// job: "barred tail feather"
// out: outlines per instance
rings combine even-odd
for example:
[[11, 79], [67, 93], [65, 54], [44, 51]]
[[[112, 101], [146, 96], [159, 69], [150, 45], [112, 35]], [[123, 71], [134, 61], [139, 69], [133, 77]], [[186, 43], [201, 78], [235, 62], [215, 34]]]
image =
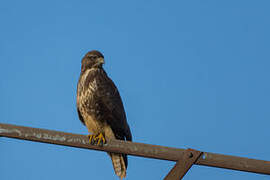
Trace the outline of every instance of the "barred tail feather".
[[111, 157], [114, 170], [116, 175], [119, 176], [119, 177], [121, 180], [126, 177], [126, 167], [123, 155], [122, 154], [110, 153], [110, 157]]

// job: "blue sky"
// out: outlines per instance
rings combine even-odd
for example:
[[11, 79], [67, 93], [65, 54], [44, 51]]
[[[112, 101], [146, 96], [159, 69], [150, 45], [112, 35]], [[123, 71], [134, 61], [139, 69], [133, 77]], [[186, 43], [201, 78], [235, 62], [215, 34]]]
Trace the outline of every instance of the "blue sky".
[[[0, 8], [0, 122], [83, 134], [87, 134], [87, 130], [78, 119], [75, 104], [76, 86], [80, 71], [80, 60], [88, 50], [99, 49], [105, 56], [105, 69], [118, 87], [124, 103], [129, 123], [134, 137], [134, 141], [182, 148], [190, 147], [204, 151], [266, 160], [270, 160], [269, 128], [270, 124], [270, 86], [269, 82], [270, 14], [269, 8], [270, 2], [266, 0], [256, 1], [247, 0], [231, 1], [122, 1], [37, 1], [1, 0]], [[29, 180], [66, 179], [117, 179], [114, 174], [110, 159], [106, 153], [81, 149], [2, 138], [0, 139], [1, 159], [0, 167], [1, 171], [0, 178], [4, 180], [25, 179]], [[127, 180], [140, 179], [162, 179], [175, 164], [171, 162], [129, 156]], [[265, 180], [269, 176], [198, 166], [194, 166], [185, 177], [186, 180], [200, 179]]]

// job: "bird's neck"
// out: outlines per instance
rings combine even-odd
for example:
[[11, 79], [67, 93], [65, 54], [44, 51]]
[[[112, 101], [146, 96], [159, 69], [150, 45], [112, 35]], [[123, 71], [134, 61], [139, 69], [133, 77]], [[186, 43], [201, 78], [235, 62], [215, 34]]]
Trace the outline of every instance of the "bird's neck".
[[81, 70], [81, 74], [84, 74], [86, 72], [93, 72], [104, 71], [102, 67], [103, 66], [97, 66], [99, 67], [94, 67], [83, 69]]

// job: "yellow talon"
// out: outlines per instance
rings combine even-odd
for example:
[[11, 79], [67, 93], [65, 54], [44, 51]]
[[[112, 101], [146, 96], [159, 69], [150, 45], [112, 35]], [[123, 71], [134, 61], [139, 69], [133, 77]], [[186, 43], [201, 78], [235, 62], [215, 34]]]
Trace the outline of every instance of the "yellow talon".
[[[95, 138], [98, 139], [97, 145], [102, 145], [106, 143], [106, 141], [102, 133], [101, 133]], [[101, 142], [102, 140], [102, 144], [100, 144]]]
[[93, 144], [93, 139], [95, 142], [95, 135], [94, 135], [90, 134], [92, 135], [87, 135], [89, 139], [89, 143], [92, 144]]
[[101, 133], [97, 134], [99, 135], [91, 135], [93, 134], [89, 135], [88, 134], [89, 142], [89, 143], [93, 145], [97, 143], [97, 145], [102, 145], [106, 143], [106, 141], [103, 134]]

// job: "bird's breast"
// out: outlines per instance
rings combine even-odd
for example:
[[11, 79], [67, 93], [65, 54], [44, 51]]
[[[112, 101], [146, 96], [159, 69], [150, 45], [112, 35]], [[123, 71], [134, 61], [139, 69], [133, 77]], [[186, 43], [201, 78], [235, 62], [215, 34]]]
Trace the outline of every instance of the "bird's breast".
[[81, 75], [80, 79], [78, 83], [77, 102], [77, 106], [80, 111], [85, 123], [85, 124], [90, 132], [95, 133], [101, 132], [104, 126], [102, 121], [101, 114], [102, 114], [100, 108], [96, 94], [98, 90], [98, 85], [96, 77], [93, 70], [89, 69]]

